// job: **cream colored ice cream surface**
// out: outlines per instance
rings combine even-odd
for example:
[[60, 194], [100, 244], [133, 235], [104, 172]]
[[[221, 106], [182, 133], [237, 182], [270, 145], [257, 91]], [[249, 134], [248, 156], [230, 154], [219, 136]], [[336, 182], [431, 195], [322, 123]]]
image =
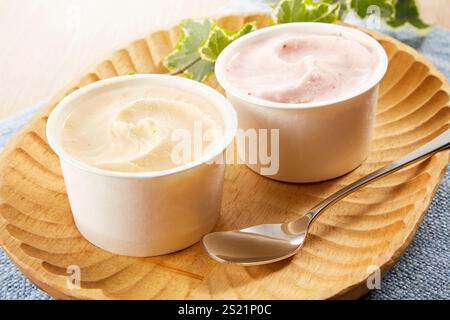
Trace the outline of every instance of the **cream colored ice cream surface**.
[[204, 99], [193, 94], [178, 89], [140, 84], [127, 84], [122, 83], [106, 86], [94, 91], [78, 100], [64, 120], [60, 134], [62, 147], [69, 154], [80, 161], [102, 169], [123, 172], [146, 172], [170, 169], [194, 161], [206, 154], [223, 139], [224, 127], [219, 112]]

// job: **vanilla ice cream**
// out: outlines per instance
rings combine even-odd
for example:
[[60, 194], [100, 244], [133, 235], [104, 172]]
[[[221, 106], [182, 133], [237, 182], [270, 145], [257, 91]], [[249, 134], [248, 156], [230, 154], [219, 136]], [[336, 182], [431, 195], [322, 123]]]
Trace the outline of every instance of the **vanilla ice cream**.
[[[164, 170], [176, 167], [198, 159], [207, 153], [223, 139], [224, 127], [218, 111], [205, 100], [188, 92], [172, 88], [152, 86], [144, 84], [125, 84], [111, 88], [105, 88], [101, 91], [86, 95], [72, 109], [63, 122], [60, 134], [62, 148], [73, 157], [85, 163], [107, 170], [126, 172], [143, 172]], [[189, 156], [179, 157], [179, 152], [188, 151]]]

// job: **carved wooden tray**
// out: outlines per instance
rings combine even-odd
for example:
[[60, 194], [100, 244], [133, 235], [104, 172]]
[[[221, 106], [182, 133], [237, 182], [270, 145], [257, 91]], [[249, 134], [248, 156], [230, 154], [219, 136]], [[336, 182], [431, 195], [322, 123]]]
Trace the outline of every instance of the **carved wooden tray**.
[[[74, 85], [54, 99], [48, 107], [33, 118], [30, 122], [9, 144], [0, 157], [0, 240], [3, 247], [17, 265], [33, 282], [56, 298], [119, 299], [223, 299], [298, 299], [357, 298], [367, 292], [366, 280], [375, 264], [384, 272], [395, 264], [413, 237], [438, 186], [448, 162], [447, 151], [372, 184], [335, 205], [314, 224], [311, 235], [302, 251], [292, 259], [267, 266], [247, 267], [220, 265], [208, 258], [199, 244], [178, 253], [154, 258], [132, 258], [113, 255], [95, 247], [81, 237], [73, 223], [58, 159], [46, 143], [45, 128], [48, 113], [63, 96], [88, 83], [101, 79], [132, 72], [147, 73], [166, 72], [160, 63], [177, 41], [180, 31], [177, 27], [153, 33], [114, 53]], [[390, 68], [381, 86], [376, 130], [369, 158], [360, 168], [345, 177], [324, 183], [301, 185], [280, 183], [258, 176], [244, 166], [231, 166], [227, 168], [222, 214], [217, 230], [241, 228], [252, 224], [284, 221], [303, 213], [326, 196], [360, 177], [403, 155], [448, 129], [450, 121], [449, 98], [449, 83], [429, 62], [411, 48], [389, 37], [372, 33], [381, 43], [389, 54]], [[268, 23], [268, 17], [263, 14], [225, 16], [218, 21], [232, 30], [246, 21], [258, 21], [260, 27]], [[77, 264], [81, 269], [81, 289], [67, 287], [67, 267]], [[216, 79], [210, 78], [209, 84], [217, 88]]]

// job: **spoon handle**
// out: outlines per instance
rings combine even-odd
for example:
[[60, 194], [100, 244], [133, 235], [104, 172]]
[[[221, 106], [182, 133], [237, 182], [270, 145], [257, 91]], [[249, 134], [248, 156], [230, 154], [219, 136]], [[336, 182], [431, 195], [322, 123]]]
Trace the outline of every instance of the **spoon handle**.
[[431, 156], [436, 153], [450, 148], [450, 128], [442, 134], [428, 143], [420, 147], [414, 151], [398, 160], [391, 163], [356, 181], [330, 196], [316, 206], [307, 213], [311, 220], [312, 223], [323, 211], [338, 201], [351, 193], [376, 180], [397, 171], [402, 168], [423, 159]]

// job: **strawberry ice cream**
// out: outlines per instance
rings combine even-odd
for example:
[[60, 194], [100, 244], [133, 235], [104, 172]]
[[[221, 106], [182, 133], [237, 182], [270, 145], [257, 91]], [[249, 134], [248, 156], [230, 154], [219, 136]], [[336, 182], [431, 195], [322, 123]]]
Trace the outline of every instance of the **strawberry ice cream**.
[[234, 55], [226, 67], [225, 74], [231, 84], [247, 95], [270, 101], [293, 104], [315, 102], [321, 102], [338, 98], [359, 89], [370, 80], [378, 64], [377, 55], [368, 47], [339, 33], [327, 35], [300, 35], [293, 32], [288, 33], [276, 34], [249, 44]]

